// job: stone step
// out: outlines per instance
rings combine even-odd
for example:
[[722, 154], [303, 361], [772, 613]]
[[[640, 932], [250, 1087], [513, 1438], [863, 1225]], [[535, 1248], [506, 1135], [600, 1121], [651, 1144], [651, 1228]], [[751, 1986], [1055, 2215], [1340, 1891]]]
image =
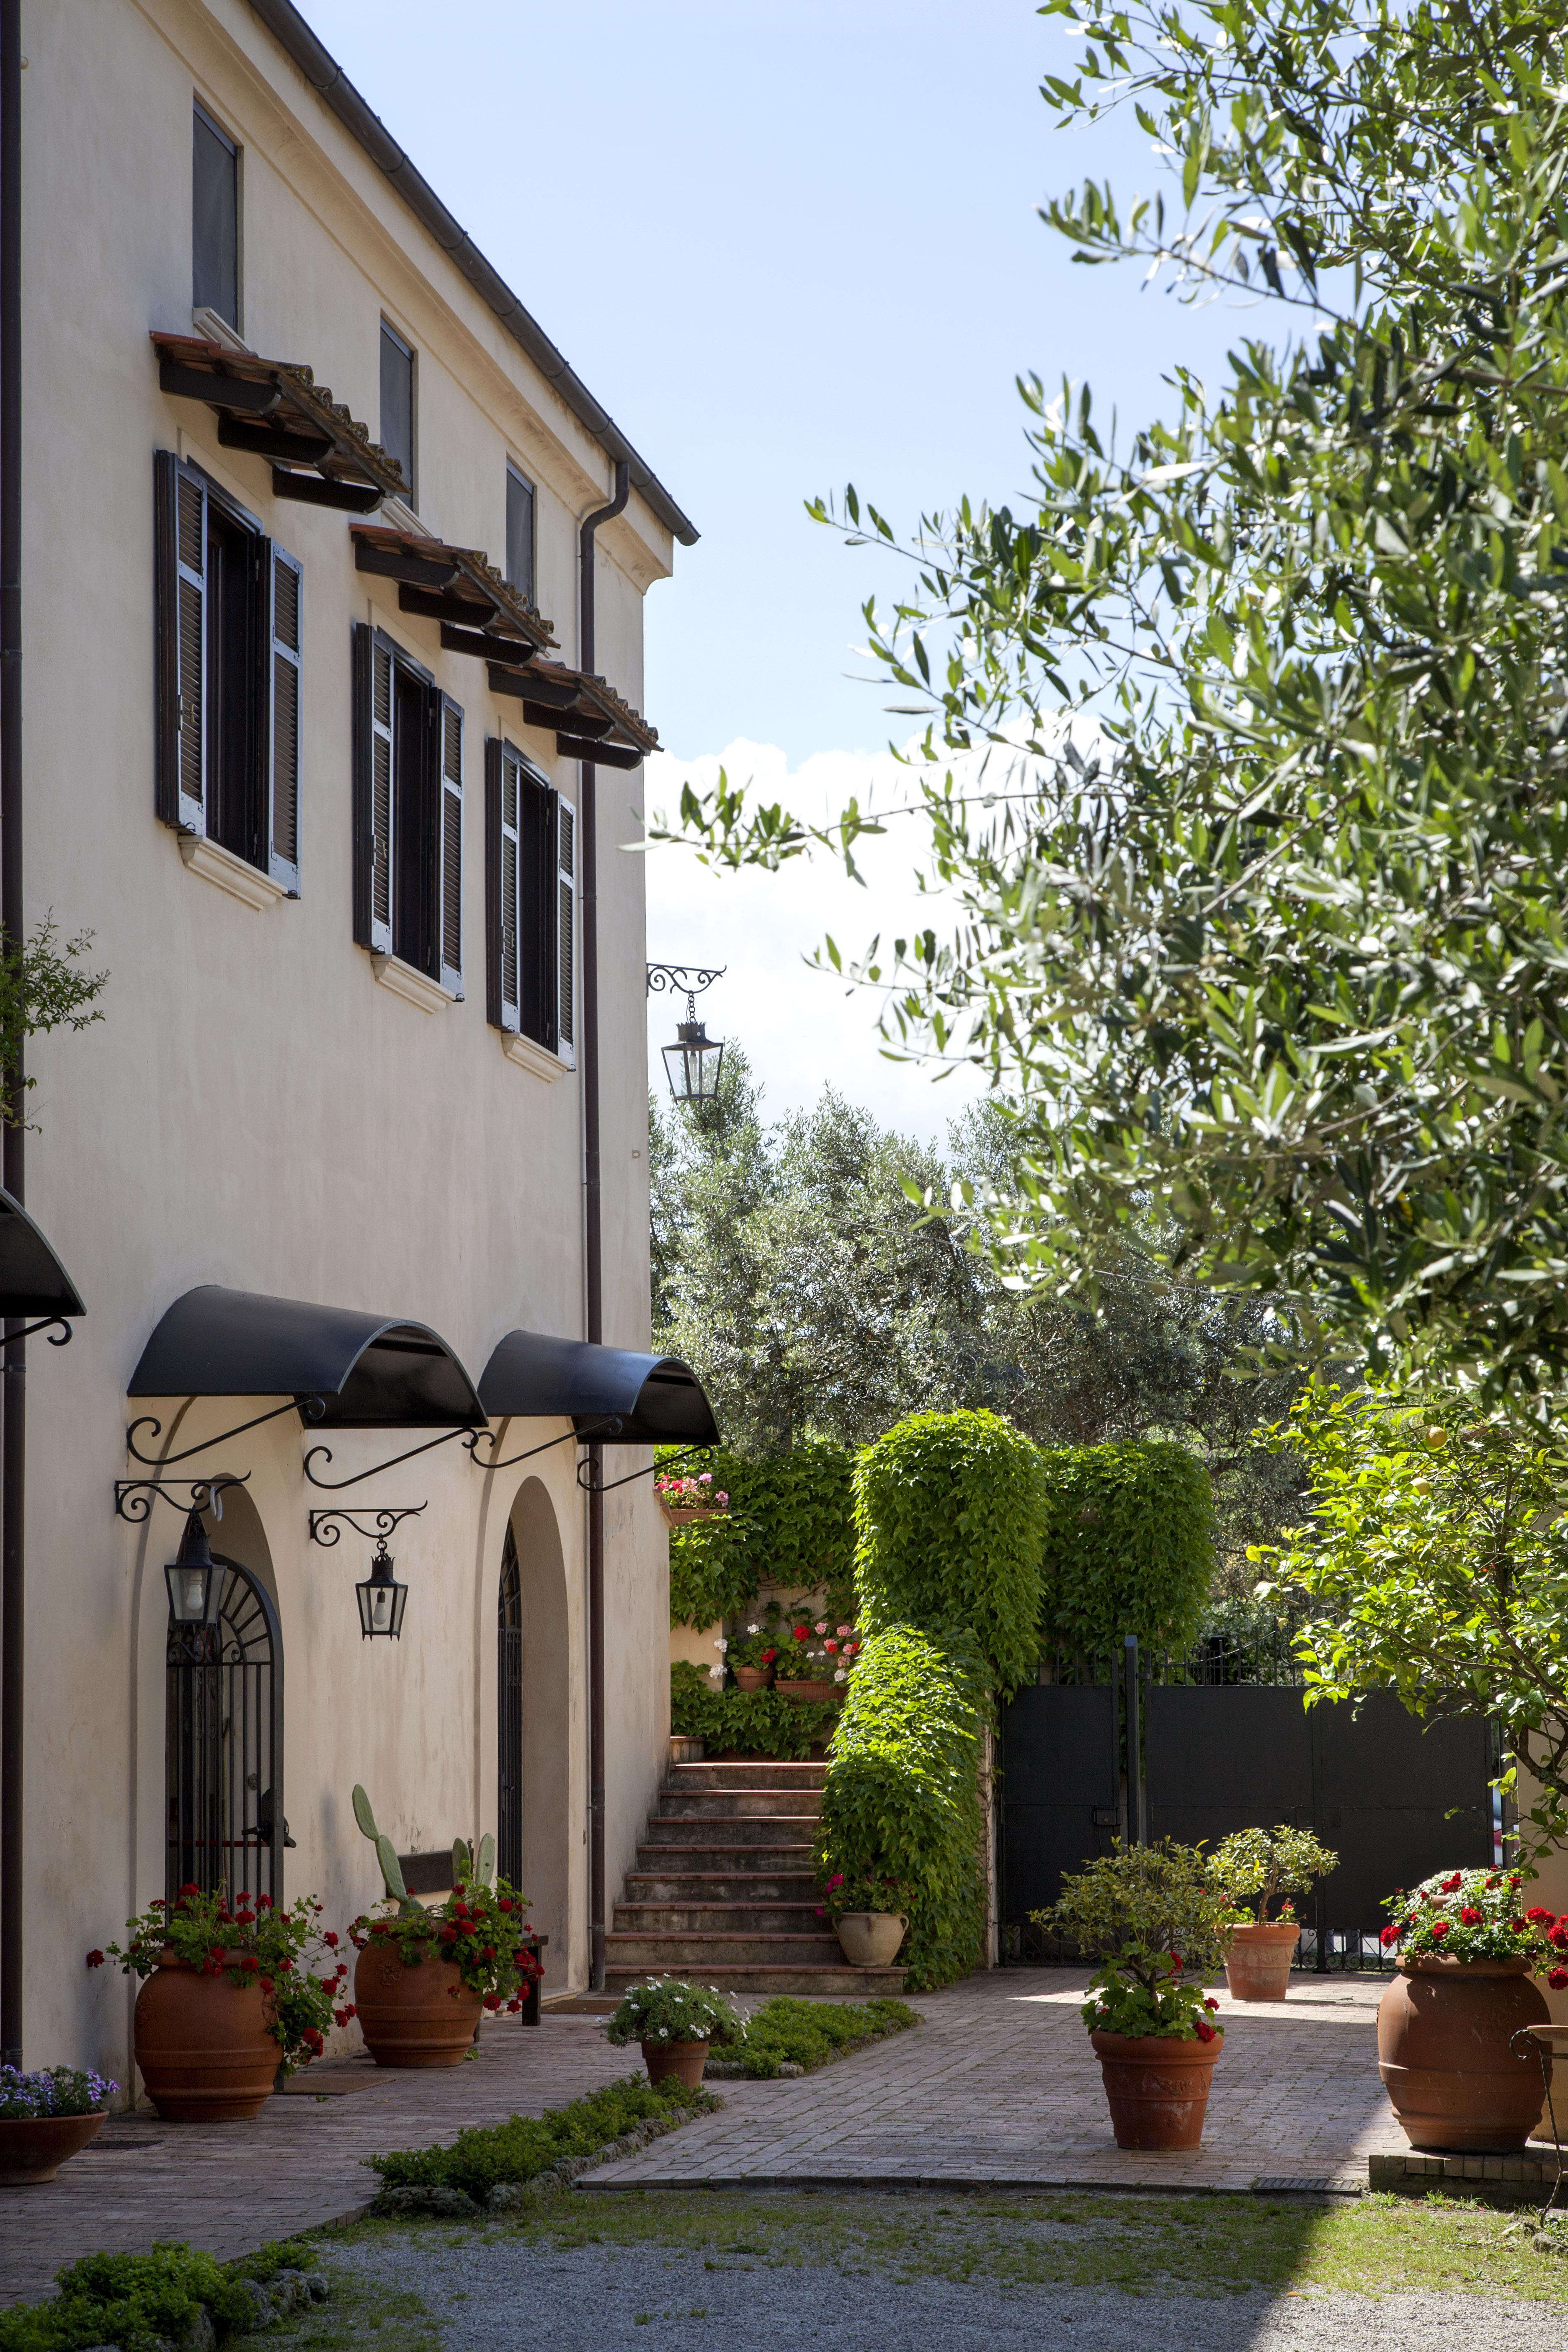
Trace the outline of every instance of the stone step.
[[657, 1817], [663, 1819], [699, 1818], [711, 1820], [742, 1817], [807, 1818], [815, 1821], [820, 1814], [822, 1791], [817, 1788], [776, 1788], [744, 1782], [723, 1789], [689, 1790], [667, 1784], [658, 1796]]
[[614, 1930], [618, 1933], [660, 1936], [710, 1933], [755, 1937], [786, 1933], [821, 1937], [825, 1923], [817, 1917], [816, 1903], [758, 1899], [700, 1902], [640, 1901], [630, 1899], [614, 1905]]
[[777, 1789], [818, 1789], [825, 1787], [827, 1769], [826, 1762], [750, 1762], [683, 1764], [671, 1767], [666, 1785], [671, 1789], [685, 1790], [728, 1790], [738, 1787]]
[[[647, 1868], [629, 1873], [625, 1883], [625, 1901], [634, 1904], [672, 1904], [749, 1902], [816, 1903], [815, 1877], [810, 1870], [777, 1870], [757, 1867], [689, 1871]], [[754, 1858], [745, 1853], [743, 1859], [750, 1864]]]
[[606, 1937], [606, 1962], [616, 1967], [670, 1973], [709, 1980], [715, 1971], [734, 1965], [769, 1965], [837, 1964], [842, 1957], [836, 1936], [818, 1922], [815, 1933], [762, 1934], [708, 1932], [609, 1932]]
[[[721, 1990], [748, 1999], [783, 1993], [839, 2000], [865, 2000], [879, 1997], [897, 1997], [903, 1992], [904, 1972], [899, 1969], [852, 1968], [840, 1959], [837, 1964], [773, 1963], [728, 1965], [721, 1969]], [[618, 1994], [651, 1972], [646, 1968], [626, 1965], [617, 1958], [608, 1961], [605, 1977], [606, 1991]], [[675, 1973], [674, 1969], [661, 1969], [658, 1973]]]
[[792, 1815], [776, 1816], [732, 1815], [720, 1819], [650, 1816], [639, 1852], [645, 1853], [653, 1847], [721, 1850], [727, 1853], [776, 1848], [809, 1854], [816, 1821]]

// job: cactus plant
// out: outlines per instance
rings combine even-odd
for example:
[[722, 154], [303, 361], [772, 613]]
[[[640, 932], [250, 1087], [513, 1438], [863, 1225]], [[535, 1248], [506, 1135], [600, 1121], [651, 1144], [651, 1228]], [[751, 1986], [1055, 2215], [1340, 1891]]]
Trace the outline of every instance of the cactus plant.
[[485, 1832], [479, 1837], [476, 1874], [476, 1884], [488, 1887], [493, 1881], [495, 1866], [495, 1840], [492, 1833]]
[[452, 1851], [453, 1882], [455, 1885], [467, 1885], [488, 1887], [493, 1883], [495, 1864], [495, 1840], [490, 1832], [483, 1832], [479, 1839], [476, 1862], [474, 1845], [460, 1837], [455, 1841]]
[[396, 1850], [388, 1837], [378, 1830], [367, 1793], [361, 1785], [355, 1784], [352, 1795], [353, 1809], [359, 1829], [374, 1845], [387, 1895], [398, 1903], [400, 1916], [421, 1911], [426, 1907], [406, 1890]]

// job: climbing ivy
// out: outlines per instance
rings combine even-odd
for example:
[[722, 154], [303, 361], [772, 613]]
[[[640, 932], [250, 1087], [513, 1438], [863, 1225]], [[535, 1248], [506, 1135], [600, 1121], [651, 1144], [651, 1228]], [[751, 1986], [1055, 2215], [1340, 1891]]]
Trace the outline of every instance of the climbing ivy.
[[714, 1752], [725, 1750], [784, 1760], [805, 1761], [815, 1746], [821, 1748], [831, 1733], [839, 1710], [832, 1702], [797, 1702], [770, 1690], [750, 1693], [717, 1687], [695, 1663], [681, 1660], [671, 1666], [671, 1731], [675, 1736], [702, 1738]]
[[1040, 1629], [1046, 1642], [1094, 1649], [1132, 1633], [1157, 1643], [1182, 1646], [1193, 1638], [1215, 1569], [1214, 1507], [1208, 1469], [1177, 1443], [1147, 1441], [1048, 1450], [1041, 1456], [1046, 1513]]
[[973, 1631], [997, 1691], [1005, 1695], [1035, 1671], [1037, 1657], [1040, 1569], [1046, 1529], [1046, 1504], [1038, 1449], [1010, 1423], [990, 1412], [916, 1414], [903, 1421], [862, 1454], [856, 1469], [857, 1580], [861, 1596], [860, 1623], [872, 1634], [896, 1624], [914, 1624], [931, 1632], [963, 1626]]
[[968, 1975], [983, 1958], [985, 1912], [982, 1815], [978, 1791], [979, 1740], [987, 1716], [986, 1664], [972, 1634], [935, 1635], [899, 1623], [872, 1634], [850, 1678], [826, 1777], [816, 1853], [819, 1879], [836, 1872], [898, 1881], [910, 1927], [901, 1957], [910, 1990], [928, 1990]]
[[[852, 1610], [851, 1573], [855, 1545], [852, 1486], [854, 1453], [847, 1447], [821, 1443], [803, 1444], [785, 1454], [753, 1463], [724, 1449], [715, 1449], [692, 1466], [711, 1472], [713, 1489], [730, 1494], [728, 1518], [707, 1527], [693, 1525], [672, 1530], [670, 1545], [671, 1625], [702, 1628], [740, 1613], [754, 1597], [761, 1579], [802, 1591], [827, 1585], [834, 1612], [847, 1616]], [[674, 1449], [660, 1449], [660, 1466]]]

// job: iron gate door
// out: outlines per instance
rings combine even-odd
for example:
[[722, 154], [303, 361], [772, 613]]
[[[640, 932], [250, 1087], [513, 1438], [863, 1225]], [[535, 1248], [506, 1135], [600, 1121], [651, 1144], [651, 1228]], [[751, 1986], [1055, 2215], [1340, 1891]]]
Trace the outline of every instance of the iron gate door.
[[1348, 1704], [1310, 1709], [1316, 1777], [1315, 1831], [1340, 1856], [1339, 1866], [1322, 1885], [1316, 1899], [1320, 1929], [1372, 1932], [1385, 1923], [1383, 1898], [1444, 1868], [1489, 1866], [1494, 1863], [1492, 1727], [1482, 1717], [1461, 1717], [1424, 1722], [1409, 1714], [1394, 1692], [1374, 1692], [1354, 1711]]
[[1029, 1912], [1055, 1902], [1063, 1873], [1079, 1868], [1086, 1858], [1109, 1852], [1121, 1822], [1121, 1752], [1119, 1692], [1115, 1685], [1026, 1685], [1001, 1712], [999, 1750], [998, 1916], [1005, 1927], [1025, 1928]]

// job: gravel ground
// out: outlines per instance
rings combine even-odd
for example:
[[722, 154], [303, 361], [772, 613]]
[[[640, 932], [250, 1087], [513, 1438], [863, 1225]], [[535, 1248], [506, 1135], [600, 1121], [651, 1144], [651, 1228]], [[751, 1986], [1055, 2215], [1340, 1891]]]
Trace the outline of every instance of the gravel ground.
[[[882, 2276], [749, 2265], [732, 2260], [712, 2268], [701, 2254], [642, 2247], [568, 2249], [516, 2239], [450, 2246], [417, 2231], [397, 2247], [395, 2283], [422, 2295], [449, 2352], [698, 2352], [807, 2345], [826, 2352], [996, 2352], [997, 2345], [1026, 2341], [1032, 2352], [1147, 2352], [1152, 2338], [1163, 2352], [1451, 2352], [1457, 2328], [1488, 2352], [1564, 2352], [1563, 2310], [1484, 2297], [1414, 2294], [1380, 2297], [1319, 2292], [1288, 2297], [1259, 2292], [1214, 2297], [954, 2284], [927, 2277], [906, 2284]], [[343, 2249], [332, 2258], [384, 2279], [390, 2249], [384, 2241], [375, 2249]]]

